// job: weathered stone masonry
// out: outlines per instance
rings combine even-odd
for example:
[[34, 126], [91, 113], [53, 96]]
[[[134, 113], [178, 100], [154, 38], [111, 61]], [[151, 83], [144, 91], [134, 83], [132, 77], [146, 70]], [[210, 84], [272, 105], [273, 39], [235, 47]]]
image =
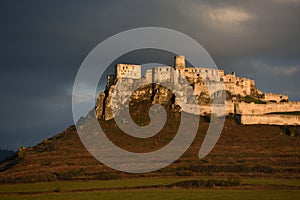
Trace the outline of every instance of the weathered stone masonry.
[[[175, 56], [175, 67], [169, 66], [158, 66], [153, 69], [148, 69], [143, 78], [141, 72], [141, 65], [125, 64], [118, 64], [116, 67], [116, 75], [112, 75], [108, 76], [106, 91], [99, 95], [96, 107], [96, 114], [97, 118], [103, 117], [108, 120], [113, 118], [112, 110], [119, 110], [129, 98], [139, 99], [152, 96], [152, 104], [165, 104], [170, 97], [168, 90], [163, 87], [145, 87], [132, 93], [130, 88], [154, 83], [160, 85], [164, 85], [172, 89], [172, 93], [176, 93], [176, 98], [174, 102], [174, 106], [180, 106], [183, 111], [190, 113], [204, 115], [211, 113], [210, 98], [218, 92], [218, 84], [223, 84], [225, 89], [232, 97], [232, 98], [220, 103], [219, 107], [226, 106], [226, 115], [235, 114], [240, 116], [241, 123], [246, 124], [272, 124], [281, 125], [285, 124], [292, 125], [300, 125], [300, 116], [290, 116], [279, 114], [268, 115], [268, 113], [281, 112], [291, 112], [300, 111], [300, 102], [289, 102], [288, 96], [280, 94], [264, 93], [260, 90], [256, 88], [254, 79], [237, 77], [235, 73], [225, 74], [223, 70], [211, 68], [185, 67], [185, 56]], [[246, 97], [248, 96], [263, 101], [265, 104], [246, 103], [240, 100], [241, 97]], [[207, 90], [210, 86], [210, 92]]]

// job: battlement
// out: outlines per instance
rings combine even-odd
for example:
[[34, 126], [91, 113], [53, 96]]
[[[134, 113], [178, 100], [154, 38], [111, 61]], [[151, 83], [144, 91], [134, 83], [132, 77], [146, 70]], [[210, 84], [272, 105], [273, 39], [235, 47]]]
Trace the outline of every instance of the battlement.
[[158, 83], [161, 82], [166, 82], [173, 83], [174, 81], [174, 68], [170, 66], [159, 66], [155, 68], [154, 69], [154, 82]]
[[117, 64], [116, 70], [117, 78], [125, 78], [140, 79], [141, 77], [141, 65], [127, 64]]
[[220, 81], [220, 79], [218, 75], [218, 70], [214, 68], [204, 68], [190, 67], [186, 67], [188, 68], [180, 69], [175, 69], [183, 76], [193, 78], [202, 78], [203, 80], [216, 81]]

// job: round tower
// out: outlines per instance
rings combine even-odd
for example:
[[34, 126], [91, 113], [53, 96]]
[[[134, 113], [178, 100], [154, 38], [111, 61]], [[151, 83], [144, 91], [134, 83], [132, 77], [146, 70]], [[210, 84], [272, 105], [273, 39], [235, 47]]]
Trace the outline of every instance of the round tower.
[[185, 57], [181, 55], [177, 55], [176, 57], [175, 55], [175, 69], [184, 69], [185, 67]]

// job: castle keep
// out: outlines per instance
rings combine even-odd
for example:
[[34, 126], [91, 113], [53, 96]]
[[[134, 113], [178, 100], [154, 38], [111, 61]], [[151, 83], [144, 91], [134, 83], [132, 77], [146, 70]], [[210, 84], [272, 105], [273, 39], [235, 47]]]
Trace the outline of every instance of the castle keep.
[[168, 93], [168, 89], [158, 88], [137, 91], [132, 93], [129, 88], [137, 88], [154, 83], [168, 87], [175, 94], [174, 106], [180, 106], [182, 111], [194, 114], [206, 115], [211, 113], [211, 107], [210, 100], [217, 95], [224, 95], [221, 91], [226, 91], [226, 101], [220, 102], [216, 106], [217, 108], [225, 105], [226, 111], [226, 115], [232, 114], [238, 116], [241, 123], [246, 124], [300, 125], [300, 117], [297, 115], [286, 115], [290, 112], [300, 112], [300, 102], [289, 102], [288, 96], [280, 94], [264, 93], [255, 87], [255, 81], [251, 79], [237, 76], [234, 72], [227, 74], [222, 70], [212, 68], [186, 67], [184, 56], [179, 55], [175, 57], [174, 66], [158, 66], [153, 69], [147, 69], [144, 77], [142, 76], [141, 69], [141, 65], [125, 64], [117, 64], [116, 69], [116, 75], [112, 75], [108, 76], [106, 94], [100, 93], [96, 107], [96, 112], [97, 118], [105, 117], [106, 121], [113, 118], [112, 110], [118, 110], [132, 96], [137, 99], [141, 98], [145, 98], [144, 95], [149, 94], [154, 95], [152, 104], [164, 104], [168, 98], [173, 98]]

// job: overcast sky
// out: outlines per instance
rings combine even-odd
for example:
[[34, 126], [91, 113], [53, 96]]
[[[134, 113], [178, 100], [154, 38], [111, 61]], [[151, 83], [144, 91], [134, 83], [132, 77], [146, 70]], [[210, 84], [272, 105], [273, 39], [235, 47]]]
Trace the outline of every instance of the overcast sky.
[[[198, 41], [210, 54], [218, 66], [228, 72], [234, 71], [240, 76], [255, 79], [258, 88], [266, 92], [286, 93], [291, 99], [300, 101], [300, 36], [300, 0], [274, 0], [244, 1], [236, 0], [224, 1], [162, 0], [102, 1], [15, 1], [11, 1], [1, 1], [0, 6], [0, 77], [1, 98], [0, 103], [1, 114], [0, 141], [0, 148], [16, 149], [20, 146], [32, 146], [39, 142], [43, 139], [63, 130], [73, 123], [71, 105], [72, 101], [71, 95], [73, 83], [78, 69], [86, 55], [100, 42], [115, 34], [132, 28], [152, 26], [170, 28], [186, 34]], [[123, 62], [134, 62], [129, 59]]]

